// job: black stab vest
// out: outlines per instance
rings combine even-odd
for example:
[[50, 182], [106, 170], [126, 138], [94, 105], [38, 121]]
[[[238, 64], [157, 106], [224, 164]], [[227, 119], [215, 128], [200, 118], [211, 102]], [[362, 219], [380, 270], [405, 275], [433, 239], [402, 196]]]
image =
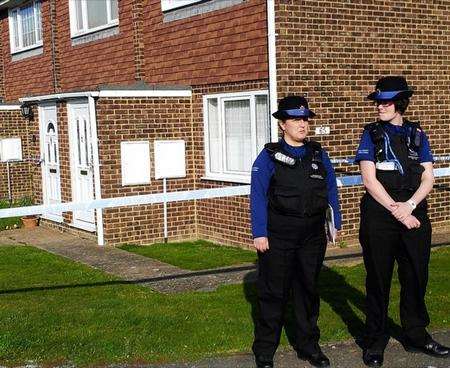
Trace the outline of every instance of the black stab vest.
[[[289, 155], [283, 152], [279, 143], [269, 143], [265, 147], [269, 152], [275, 164], [275, 170], [270, 183], [268, 195], [269, 209], [273, 213], [280, 215], [286, 215], [298, 217], [308, 217], [320, 214], [324, 214], [328, 205], [328, 195], [326, 177], [326, 170], [322, 161], [322, 150], [319, 142], [309, 141], [306, 143], [306, 154], [303, 158], [291, 159], [289, 164], [276, 159], [276, 154], [279, 153], [289, 157]], [[294, 165], [291, 161], [295, 161]]]
[[[418, 152], [420, 147], [420, 125], [417, 123], [406, 121], [404, 123], [406, 135], [389, 135], [391, 149], [395, 154], [402, 166], [404, 171], [403, 175], [397, 170], [392, 171], [376, 169], [376, 177], [390, 195], [396, 200], [406, 200], [419, 188], [424, 167], [420, 164]], [[386, 156], [383, 132], [386, 123], [381, 122], [378, 122], [367, 125], [365, 129], [369, 130], [372, 141], [375, 145], [376, 161], [381, 162], [385, 160]]]

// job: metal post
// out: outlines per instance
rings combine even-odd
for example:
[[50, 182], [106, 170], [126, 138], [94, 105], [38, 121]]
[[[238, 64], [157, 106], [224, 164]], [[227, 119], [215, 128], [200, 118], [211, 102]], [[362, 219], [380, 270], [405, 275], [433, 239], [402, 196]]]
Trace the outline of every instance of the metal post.
[[168, 242], [168, 238], [167, 219], [167, 196], [166, 198], [167, 192], [167, 187], [166, 178], [163, 178], [163, 187], [164, 199], [163, 203], [164, 215], [164, 243], [166, 243]]
[[7, 173], [8, 189], [8, 193], [9, 207], [12, 207], [12, 199], [11, 184], [10, 167], [10, 163], [11, 162], [7, 161]]

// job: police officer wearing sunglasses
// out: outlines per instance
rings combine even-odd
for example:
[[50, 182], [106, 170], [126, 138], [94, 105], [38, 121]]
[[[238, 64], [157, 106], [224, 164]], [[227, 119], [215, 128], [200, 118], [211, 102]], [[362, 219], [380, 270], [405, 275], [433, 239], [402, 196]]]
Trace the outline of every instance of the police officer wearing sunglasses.
[[368, 99], [373, 100], [377, 109], [378, 119], [375, 123], [369, 124], [365, 127], [355, 159], [359, 163], [366, 192], [361, 200], [360, 241], [367, 273], [366, 280], [366, 321], [363, 360], [366, 365], [372, 367], [381, 367], [383, 363], [383, 354], [389, 338], [388, 328], [388, 311], [390, 286], [395, 260], [398, 266], [398, 274], [401, 287], [400, 302], [400, 316], [405, 339], [404, 346], [409, 351], [417, 351], [437, 357], [448, 357], [449, 349], [434, 341], [426, 330], [429, 319], [424, 299], [426, 290], [431, 241], [431, 227], [427, 212], [426, 197], [433, 187], [433, 158], [427, 137], [418, 123], [407, 120], [404, 115], [413, 92], [409, 87], [405, 78], [400, 76], [382, 77], [377, 83], [375, 91], [368, 95]]
[[278, 143], [268, 143], [254, 162], [252, 169], [250, 202], [251, 208], [252, 232], [259, 259], [258, 291], [259, 317], [256, 323], [253, 349], [258, 368], [273, 368], [273, 357], [278, 345], [283, 325], [285, 308], [291, 292], [293, 296], [295, 319], [296, 347], [298, 358], [307, 360], [315, 367], [329, 367], [329, 360], [322, 352], [318, 344], [320, 333], [317, 324], [320, 300], [317, 288], [318, 275], [324, 258], [327, 242], [325, 231], [325, 213], [330, 203], [334, 214], [336, 228], [340, 230], [341, 220], [335, 174], [327, 154], [318, 143], [307, 139], [309, 119], [315, 116], [314, 112], [308, 108], [308, 102], [303, 96], [289, 96], [279, 101], [278, 111], [272, 115], [279, 120], [279, 124], [284, 136]]

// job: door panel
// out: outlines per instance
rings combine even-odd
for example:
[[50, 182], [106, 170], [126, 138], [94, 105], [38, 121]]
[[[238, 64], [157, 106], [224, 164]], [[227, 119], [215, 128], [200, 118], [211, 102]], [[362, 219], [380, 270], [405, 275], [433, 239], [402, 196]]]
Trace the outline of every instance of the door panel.
[[[41, 167], [42, 171], [42, 182], [43, 204], [54, 204], [61, 203], [60, 167], [59, 162], [59, 146], [56, 104], [46, 104], [39, 107], [41, 159], [43, 159]], [[55, 221], [62, 222], [62, 213], [55, 212], [44, 214], [43, 217]]]
[[[87, 101], [82, 101], [68, 103], [71, 161], [72, 190], [73, 202], [87, 202], [94, 199], [93, 164], [89, 114], [89, 110]], [[73, 225], [80, 228], [91, 231], [95, 230], [95, 210], [89, 210], [87, 211], [74, 211], [73, 216]]]

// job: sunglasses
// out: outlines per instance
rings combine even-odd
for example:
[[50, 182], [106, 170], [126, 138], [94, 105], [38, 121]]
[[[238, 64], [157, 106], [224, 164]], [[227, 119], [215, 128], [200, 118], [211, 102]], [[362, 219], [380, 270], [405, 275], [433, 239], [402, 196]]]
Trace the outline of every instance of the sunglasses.
[[376, 106], [378, 106], [380, 105], [384, 107], [388, 107], [392, 105], [393, 104], [395, 103], [391, 100], [376, 100], [372, 103]]

